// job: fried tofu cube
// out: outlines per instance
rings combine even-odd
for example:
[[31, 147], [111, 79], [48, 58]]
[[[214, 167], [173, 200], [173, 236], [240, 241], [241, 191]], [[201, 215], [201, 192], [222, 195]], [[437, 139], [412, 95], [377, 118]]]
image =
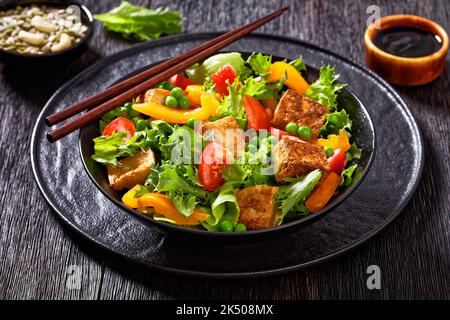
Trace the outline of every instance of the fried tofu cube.
[[121, 163], [116, 166], [108, 165], [107, 168], [109, 182], [112, 188], [118, 191], [126, 188], [129, 189], [133, 187], [137, 184], [144, 184], [151, 170], [152, 165], [154, 165], [155, 161], [154, 155], [151, 149], [137, 153], [133, 156], [124, 158], [118, 162]]
[[151, 102], [164, 105], [166, 97], [170, 95], [170, 91], [168, 90], [163, 89], [159, 88], [153, 88], [148, 90], [144, 93], [144, 94], [137, 97], [135, 101], [137, 103], [147, 103]]
[[276, 202], [276, 195], [279, 189], [278, 187], [274, 187], [263, 185], [258, 185], [256, 186], [247, 187], [237, 192], [237, 199], [240, 209], [239, 223], [242, 223], [246, 225], [247, 229], [260, 229], [278, 226], [280, 211], [277, 207]]
[[328, 174], [330, 168], [327, 159], [327, 157], [322, 147], [317, 145], [306, 142], [298, 138], [289, 136], [283, 136], [281, 140], [274, 146], [273, 153], [275, 173], [275, 177], [277, 181], [281, 181], [285, 178], [290, 177], [298, 177], [316, 169], [320, 169], [324, 175]]
[[325, 120], [324, 116], [329, 112], [327, 107], [304, 96], [293, 90], [288, 89], [281, 98], [274, 113], [274, 117], [272, 123], [283, 131], [288, 123], [293, 122], [300, 126], [304, 125], [309, 126], [313, 133], [312, 139], [316, 139], [320, 132], [320, 127], [324, 124]]
[[202, 133], [207, 136], [212, 133], [215, 141], [226, 149], [232, 152], [236, 158], [240, 151], [245, 150], [245, 146], [244, 137], [243, 133], [238, 124], [234, 116], [228, 116], [223, 118], [222, 118], [215, 121], [206, 123], [202, 125]]

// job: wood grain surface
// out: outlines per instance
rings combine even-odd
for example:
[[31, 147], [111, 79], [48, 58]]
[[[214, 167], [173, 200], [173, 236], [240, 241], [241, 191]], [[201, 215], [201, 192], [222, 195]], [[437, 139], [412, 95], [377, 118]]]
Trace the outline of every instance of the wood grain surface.
[[[212, 280], [185, 278], [134, 267], [103, 254], [78, 237], [61, 223], [42, 197], [33, 179], [29, 155], [29, 145], [31, 130], [38, 113], [46, 101], [59, 86], [95, 61], [128, 47], [130, 43], [108, 32], [97, 22], [94, 37], [88, 52], [68, 66], [35, 74], [26, 69], [14, 68], [0, 64], [0, 186], [0, 299], [9, 299], [276, 299], [417, 299], [450, 298], [450, 80], [448, 55], [446, 72], [431, 84], [414, 88], [397, 88], [401, 96], [406, 100], [422, 131], [425, 143], [426, 159], [422, 180], [412, 200], [398, 218], [381, 233], [366, 244], [347, 255], [308, 270], [269, 278], [242, 280]], [[368, 15], [365, 11], [370, 4], [380, 5], [382, 15], [397, 13], [417, 14], [434, 20], [450, 31], [450, 2], [443, 0], [411, 1], [321, 1], [317, 0], [291, 1], [250, 0], [202, 1], [173, 0], [169, 1], [130, 1], [155, 8], [162, 5], [179, 10], [186, 19], [183, 32], [227, 30], [247, 22], [285, 4], [290, 4], [291, 10], [281, 18], [263, 27], [260, 31], [306, 40], [332, 50], [363, 64], [363, 33]], [[376, 264], [381, 268], [382, 290], [368, 290], [366, 284], [366, 267]], [[82, 282], [80, 289], [69, 289], [67, 283], [71, 264], [80, 267]], [[102, 1], [88, 0], [83, 2], [95, 13], [106, 11], [117, 5], [120, 1]]]

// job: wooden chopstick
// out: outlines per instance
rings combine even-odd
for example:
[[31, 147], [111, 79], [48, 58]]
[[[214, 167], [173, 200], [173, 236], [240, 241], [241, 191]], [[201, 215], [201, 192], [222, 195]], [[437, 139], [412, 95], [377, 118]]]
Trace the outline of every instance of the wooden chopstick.
[[[138, 84], [135, 76], [122, 82], [120, 86], [117, 86], [115, 90], [110, 91], [107, 95], [113, 98], [101, 104], [75, 119], [48, 133], [47, 137], [50, 142], [54, 142], [76, 130], [85, 126], [91, 122], [96, 120], [106, 113], [120, 106], [129, 101], [148, 89], [176, 74], [184, 70], [193, 64], [207, 57], [226, 46], [251, 32], [282, 14], [289, 7], [284, 7], [253, 22], [244, 26], [231, 31], [221, 36], [228, 35], [228, 36], [210, 46], [211, 41], [206, 42], [207, 46], [205, 44], [199, 45], [204, 48], [195, 54], [186, 57], [183, 53], [181, 61], [162, 71], [162, 69], [154, 76]], [[59, 112], [61, 115], [57, 117], [67, 119], [66, 112], [69, 114], [76, 109], [82, 111], [93, 104], [84, 104], [84, 100], [82, 107], [78, 107], [72, 106]], [[140, 80], [145, 79], [148, 75], [139, 77]], [[94, 96], [87, 99], [94, 99]], [[104, 101], [103, 96], [100, 101]], [[177, 56], [175, 59], [180, 60]], [[132, 85], [128, 84], [132, 81]], [[121, 91], [126, 87], [125, 91]], [[96, 95], [101, 96], [102, 94]]]

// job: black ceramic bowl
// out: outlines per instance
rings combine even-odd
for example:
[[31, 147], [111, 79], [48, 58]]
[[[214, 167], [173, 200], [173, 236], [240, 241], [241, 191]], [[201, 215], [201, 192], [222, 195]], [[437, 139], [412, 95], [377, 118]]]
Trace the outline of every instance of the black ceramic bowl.
[[75, 59], [83, 53], [87, 48], [88, 43], [92, 37], [94, 25], [93, 22], [93, 16], [87, 7], [76, 1], [68, 0], [6, 0], [0, 2], [0, 10], [6, 10], [12, 8], [14, 8], [19, 5], [26, 6], [34, 4], [51, 6], [58, 8], [64, 8], [74, 4], [80, 8], [81, 20], [84, 25], [88, 28], [86, 33], [82, 39], [77, 43], [66, 49], [56, 52], [47, 53], [39, 55], [33, 54], [23, 54], [13, 51], [7, 51], [0, 48], [0, 60], [5, 63], [10, 64], [15, 64], [19, 65], [24, 64], [37, 66], [44, 65], [51, 63], [60, 63], [69, 62]]
[[[353, 122], [352, 133], [352, 139], [359, 147], [363, 149], [361, 158], [357, 162], [356, 176], [351, 185], [336, 196], [320, 211], [273, 228], [255, 230], [239, 233], [212, 232], [199, 229], [178, 226], [158, 221], [127, 207], [122, 203], [121, 198], [124, 192], [118, 192], [112, 189], [109, 184], [106, 170], [104, 166], [92, 160], [94, 148], [93, 139], [100, 135], [97, 121], [81, 129], [79, 139], [79, 147], [82, 160], [88, 174], [98, 188], [114, 203], [128, 213], [145, 223], [158, 228], [163, 232], [182, 237], [199, 238], [232, 242], [268, 239], [274, 236], [290, 232], [306, 226], [324, 216], [351, 194], [360, 184], [370, 168], [375, 152], [375, 131], [369, 115], [363, 104], [348, 88], [343, 88], [338, 97], [338, 104], [344, 107]], [[317, 69], [307, 66], [306, 80], [310, 83], [318, 78], [319, 73]], [[125, 77], [118, 82], [150, 67], [149, 66], [136, 71]], [[273, 57], [273, 60], [285, 60], [280, 57]], [[243, 57], [247, 57], [251, 54], [242, 52]], [[336, 66], [337, 72], [340, 66]]]

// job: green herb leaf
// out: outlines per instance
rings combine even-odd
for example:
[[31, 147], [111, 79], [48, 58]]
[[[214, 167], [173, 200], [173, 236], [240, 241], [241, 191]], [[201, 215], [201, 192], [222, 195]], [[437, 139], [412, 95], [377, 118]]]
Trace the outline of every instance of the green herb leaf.
[[119, 6], [106, 13], [95, 15], [95, 19], [101, 21], [108, 30], [119, 33], [125, 38], [140, 41], [147, 41], [158, 38], [164, 34], [173, 34], [179, 32], [184, 24], [178, 11], [171, 11], [165, 7], [165, 9], [159, 8], [155, 10], [148, 9], [144, 7], [135, 6], [124, 0]]
[[358, 148], [358, 146], [354, 143], [352, 143], [349, 150], [346, 153], [348, 163], [349, 162], [355, 159], [360, 159], [362, 151], [362, 149]]

